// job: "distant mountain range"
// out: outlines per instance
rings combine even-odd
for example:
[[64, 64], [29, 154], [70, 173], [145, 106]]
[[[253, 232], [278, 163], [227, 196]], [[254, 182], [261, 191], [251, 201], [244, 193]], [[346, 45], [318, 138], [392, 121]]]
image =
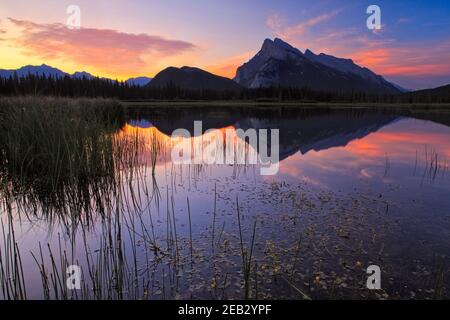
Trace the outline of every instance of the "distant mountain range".
[[232, 80], [227, 78], [218, 76], [198, 68], [185, 66], [181, 68], [169, 67], [158, 73], [153, 79], [148, 86], [151, 88], [163, 87], [172, 84], [183, 89], [195, 90], [238, 91], [242, 89], [241, 86]]
[[[22, 77], [26, 76], [30, 74], [38, 76], [49, 76], [57, 78], [61, 78], [66, 76], [70, 76], [69, 74], [62, 71], [56, 68], [54, 68], [45, 64], [40, 65], [42, 66], [36, 66], [28, 65], [15, 70], [10, 70], [0, 69], [0, 77], [7, 78], [12, 77], [16, 74], [18, 77]], [[78, 77], [83, 73], [77, 72], [73, 74], [74, 79]]]
[[[76, 79], [80, 79], [84, 78], [88, 79], [92, 79], [97, 78], [90, 73], [83, 71], [70, 74], [53, 67], [49, 66], [45, 64], [39, 66], [28, 65], [15, 70], [10, 70], [0, 69], [0, 77], [7, 78], [12, 77], [16, 74], [19, 78], [24, 77], [30, 74], [38, 76], [44, 76], [58, 78], [63, 78], [67, 76]], [[128, 85], [143, 86], [148, 84], [152, 79], [148, 77], [139, 77], [135, 78], [131, 78], [125, 81]], [[116, 80], [108, 79], [114, 81]]]
[[307, 49], [304, 54], [298, 49], [280, 39], [276, 38], [274, 40], [266, 39], [263, 44], [261, 50], [250, 60], [238, 68], [234, 80], [243, 86], [249, 88], [276, 86], [297, 87], [307, 87], [313, 90], [341, 92], [346, 91], [359, 91], [380, 94], [394, 94], [402, 92], [397, 85], [392, 84], [370, 70], [359, 66], [350, 59], [339, 58], [321, 53], [317, 55]]
[[152, 80], [153, 79], [149, 77], [145, 77], [143, 76], [141, 77], [131, 78], [125, 81], [127, 84], [136, 86], [140, 86], [142, 87], [148, 85]]
[[[399, 94], [411, 91], [388, 81], [368, 68], [357, 65], [353, 60], [336, 57], [322, 53], [316, 54], [308, 49], [303, 53], [298, 49], [278, 38], [273, 39], [266, 39], [258, 53], [252, 58], [237, 69], [234, 79], [218, 76], [198, 68], [185, 66], [181, 68], [169, 67], [158, 73], [154, 78], [144, 77], [129, 78], [125, 83], [136, 86], [153, 88], [162, 87], [172, 84], [187, 90], [239, 91], [244, 88], [287, 87], [308, 88], [312, 90], [327, 92], [363, 92], [371, 94]], [[90, 79], [97, 78], [89, 73], [83, 71], [70, 74], [44, 64], [40, 66], [25, 66], [16, 70], [0, 70], [0, 77], [8, 78], [16, 74], [19, 78], [29, 74], [50, 76], [56, 78], [69, 77], [77, 79], [83, 78]], [[421, 96], [432, 96], [431, 92], [423, 92]], [[441, 89], [438, 94], [446, 94], [445, 89]]]

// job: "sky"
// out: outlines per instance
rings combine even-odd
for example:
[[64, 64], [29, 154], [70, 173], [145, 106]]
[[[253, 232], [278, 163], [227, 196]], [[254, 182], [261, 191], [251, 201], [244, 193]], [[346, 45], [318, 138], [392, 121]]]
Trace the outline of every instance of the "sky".
[[[237, 68], [258, 52], [265, 38], [279, 37], [303, 51], [309, 49], [316, 53], [325, 53], [349, 59], [382, 75], [387, 79], [409, 89], [418, 89], [434, 87], [450, 83], [450, 0], [418, 0], [315, 0], [229, 0], [225, 1], [207, 0], [19, 0], [0, 0], [0, 69], [16, 69], [25, 65], [47, 64], [67, 72], [86, 71], [96, 75], [122, 80], [138, 76], [153, 76], [168, 66], [196, 66], [217, 74], [232, 78]], [[368, 30], [366, 22], [369, 16], [366, 12], [368, 5], [378, 5], [381, 10], [381, 30]], [[71, 29], [66, 26], [70, 15], [66, 11], [71, 4], [80, 7], [80, 29]]]

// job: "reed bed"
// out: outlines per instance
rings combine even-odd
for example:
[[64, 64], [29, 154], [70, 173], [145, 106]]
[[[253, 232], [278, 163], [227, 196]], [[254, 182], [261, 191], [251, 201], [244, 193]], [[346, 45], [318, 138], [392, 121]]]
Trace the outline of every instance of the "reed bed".
[[[30, 221], [45, 220], [49, 227], [54, 223], [60, 225], [66, 233], [63, 246], [60, 234], [58, 247], [39, 243], [39, 251], [31, 253], [41, 276], [44, 299], [105, 299], [144, 298], [148, 293], [147, 284], [140, 283], [140, 267], [151, 271], [151, 265], [138, 266], [137, 255], [138, 241], [144, 241], [146, 245], [153, 247], [156, 255], [162, 250], [157, 245], [150, 213], [151, 231], [141, 215], [149, 211], [149, 202], [159, 202], [160, 195], [156, 182], [154, 169], [161, 146], [154, 137], [149, 141], [137, 130], [130, 134], [120, 134], [121, 129], [125, 123], [125, 111], [121, 104], [113, 100], [97, 99], [70, 99], [35, 97], [18, 98], [0, 98], [0, 195], [2, 226], [2, 246], [0, 250], [0, 278], [1, 292], [4, 299], [27, 299], [19, 248], [15, 240], [14, 219], [21, 220], [23, 215]], [[84, 265], [82, 290], [68, 290], [66, 285], [67, 277], [66, 270], [69, 265]], [[174, 232], [167, 244], [167, 254], [177, 253], [178, 248], [173, 203], [169, 219]], [[101, 228], [99, 246], [94, 248], [89, 242], [89, 234], [94, 225]], [[76, 249], [82, 243], [85, 258], [76, 257]], [[146, 182], [147, 173], [152, 176], [153, 185], [148, 186]]]
[[44, 215], [49, 215], [55, 210], [68, 216], [72, 212], [86, 212], [115, 186], [117, 161], [123, 149], [116, 145], [113, 135], [124, 123], [124, 108], [117, 102], [112, 100], [96, 99], [69, 99], [37, 97], [24, 97], [22, 98], [0, 98], [0, 186], [3, 197], [9, 201], [16, 200], [27, 207], [25, 211], [35, 213], [40, 212]]

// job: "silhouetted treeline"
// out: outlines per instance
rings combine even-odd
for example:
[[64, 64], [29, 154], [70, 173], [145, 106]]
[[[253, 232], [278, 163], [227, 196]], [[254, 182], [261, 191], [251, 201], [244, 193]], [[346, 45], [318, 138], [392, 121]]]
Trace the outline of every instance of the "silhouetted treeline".
[[404, 94], [403, 97], [407, 102], [420, 102], [429, 103], [427, 102], [436, 103], [450, 103], [450, 85], [445, 85], [447, 86], [442, 86], [437, 88], [431, 89], [421, 90]]
[[239, 91], [186, 90], [171, 84], [161, 88], [141, 87], [128, 84], [124, 82], [98, 78], [81, 78], [75, 79], [70, 77], [58, 78], [43, 76], [28, 75], [23, 77], [0, 78], [0, 95], [12, 96], [17, 95], [40, 95], [62, 97], [93, 97], [116, 98], [126, 100], [138, 100], [142, 99], [165, 100], [181, 99], [198, 100], [241, 100], [264, 101], [287, 101], [322, 102], [357, 103], [439, 103], [450, 102], [450, 86], [444, 87], [438, 91], [434, 90], [425, 90], [409, 93], [394, 95], [390, 94], [380, 95], [370, 94], [363, 92], [320, 92], [311, 90], [307, 88], [274, 87], [253, 89], [243, 89]]
[[72, 78], [68, 76], [61, 78], [57, 78], [49, 76], [37, 76], [31, 74], [25, 77], [11, 77], [7, 79], [4, 78], [0, 79], [0, 94], [5, 95], [40, 95], [62, 97], [108, 97], [125, 98], [128, 96], [131, 98], [137, 97], [141, 95], [141, 88], [135, 86], [131, 86], [123, 82], [99, 78], [90, 79], [85, 77], [81, 78]]

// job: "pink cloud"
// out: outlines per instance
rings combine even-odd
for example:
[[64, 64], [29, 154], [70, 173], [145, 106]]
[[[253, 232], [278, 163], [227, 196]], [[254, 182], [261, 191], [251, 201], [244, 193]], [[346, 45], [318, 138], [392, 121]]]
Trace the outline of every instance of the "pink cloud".
[[275, 32], [277, 36], [281, 37], [289, 41], [296, 37], [301, 36], [307, 33], [309, 29], [321, 23], [329, 20], [339, 14], [342, 10], [333, 10], [333, 11], [314, 17], [300, 23], [291, 26], [283, 27], [283, 22], [282, 18], [278, 15], [273, 15], [269, 16], [266, 20], [266, 25], [270, 28]]
[[390, 46], [381, 46], [378, 48], [374, 48], [357, 50], [350, 55], [357, 63], [373, 69], [382, 74], [387, 75], [407, 75], [411, 76], [422, 75], [448, 75], [450, 72], [450, 58], [448, 55], [450, 48], [450, 42], [441, 42], [421, 47], [406, 45], [394, 47]]
[[27, 53], [35, 55], [45, 59], [66, 59], [81, 65], [92, 66], [101, 69], [116, 72], [127, 72], [141, 70], [148, 65], [143, 58], [144, 54], [150, 56], [153, 60], [169, 56], [174, 56], [196, 48], [194, 44], [178, 40], [171, 40], [158, 36], [146, 34], [132, 34], [109, 29], [100, 29], [90, 28], [70, 29], [61, 23], [45, 24], [40, 24], [29, 21], [19, 20], [9, 18], [10, 22], [21, 30], [20, 38], [13, 39], [14, 44], [24, 49]]
[[278, 14], [270, 14], [266, 19], [266, 24], [269, 28], [273, 30], [277, 30], [281, 28], [283, 24], [284, 19]]

